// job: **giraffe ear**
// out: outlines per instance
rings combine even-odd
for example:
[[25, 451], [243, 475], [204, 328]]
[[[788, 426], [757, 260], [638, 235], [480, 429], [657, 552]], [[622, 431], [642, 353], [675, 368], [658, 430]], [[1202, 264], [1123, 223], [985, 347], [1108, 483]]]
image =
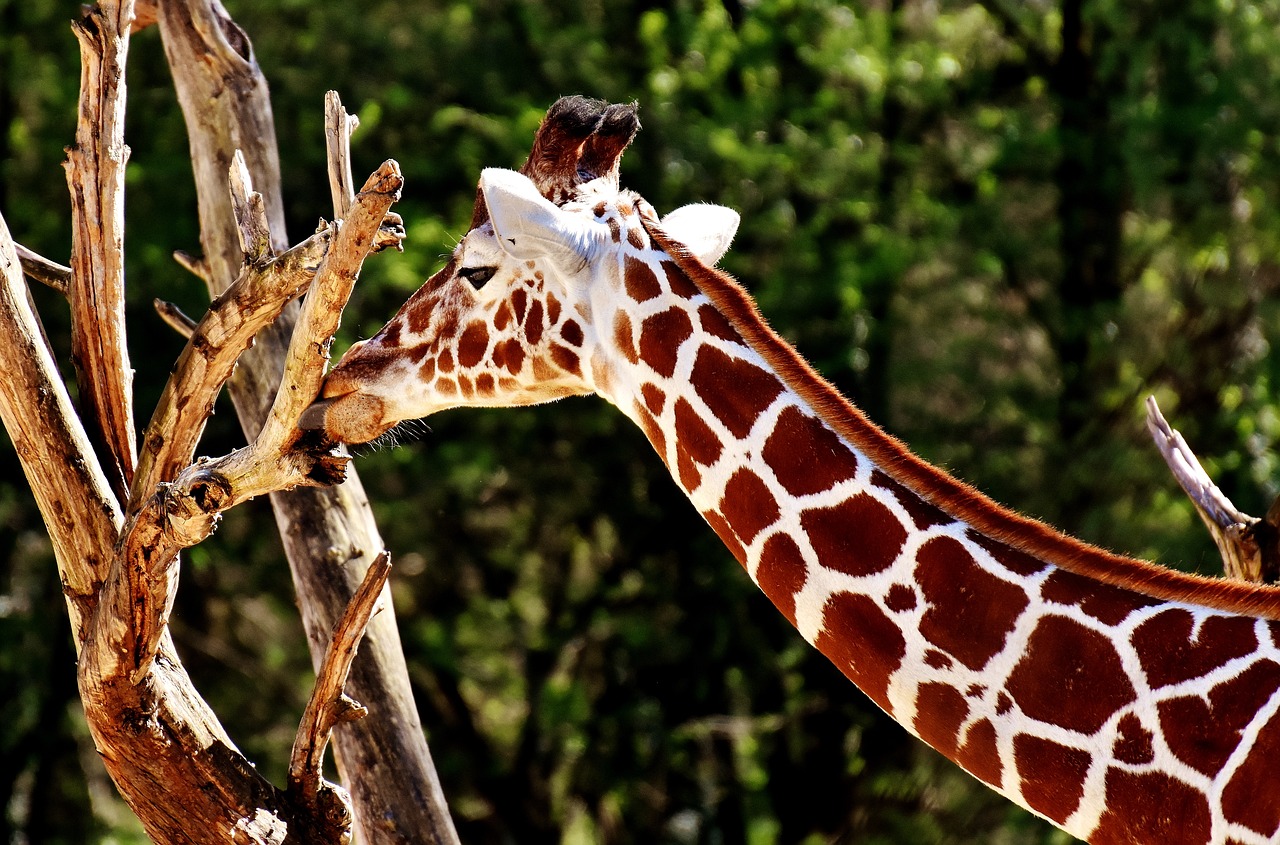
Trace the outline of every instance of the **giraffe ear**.
[[674, 239], [684, 244], [689, 251], [709, 267], [714, 266], [728, 250], [739, 225], [740, 215], [730, 208], [711, 204], [691, 204], [676, 209], [666, 215], [661, 222], [664, 231]]
[[546, 257], [579, 263], [589, 257], [594, 248], [598, 234], [588, 222], [566, 213], [544, 197], [531, 180], [518, 172], [497, 168], [486, 168], [481, 174], [480, 185], [500, 246], [511, 256], [522, 261]]

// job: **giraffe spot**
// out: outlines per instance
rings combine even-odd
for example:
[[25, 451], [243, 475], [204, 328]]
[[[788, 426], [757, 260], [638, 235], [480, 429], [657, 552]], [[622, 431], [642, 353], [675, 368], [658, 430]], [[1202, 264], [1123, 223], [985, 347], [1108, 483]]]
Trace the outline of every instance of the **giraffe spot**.
[[408, 350], [407, 355], [412, 363], [417, 364], [432, 353], [434, 346], [429, 343], [421, 343]]
[[516, 324], [523, 324], [526, 314], [528, 302], [527, 292], [522, 288], [516, 288], [512, 294], [511, 299], [515, 314]]
[[523, 347], [519, 341], [514, 339], [508, 339], [502, 345], [506, 368], [514, 375], [519, 374], [523, 366], [525, 355]]
[[647, 241], [645, 237], [638, 228], [633, 226], [628, 228], [627, 239], [630, 245], [637, 249], [643, 249], [647, 248]]
[[641, 389], [641, 394], [646, 407], [656, 416], [661, 414], [665, 404], [665, 393], [658, 387], [650, 383], [645, 383]]
[[886, 594], [885, 605], [891, 611], [897, 613], [905, 612], [914, 609], [917, 605], [917, 599], [914, 589], [904, 584], [896, 583], [891, 586]]
[[527, 260], [525, 263], [526, 268], [532, 270], [536, 268], [536, 262], [532, 260]]
[[1142, 725], [1140, 719], [1132, 712], [1122, 717], [1117, 726], [1117, 734], [1112, 749], [1112, 755], [1117, 761], [1134, 765], [1140, 765], [1152, 762], [1154, 757], [1153, 733]]
[[792, 406], [782, 410], [762, 450], [762, 458], [773, 471], [776, 478], [786, 491], [795, 496], [807, 495], [824, 491], [843, 481], [853, 478], [856, 472], [857, 460], [851, 451], [839, 440], [838, 436], [817, 419]]
[[436, 384], [436, 391], [443, 396], [453, 396], [457, 394], [458, 390], [457, 384], [453, 379], [447, 378], [440, 378]]
[[488, 347], [488, 330], [483, 322], [472, 322], [464, 331], [458, 342], [457, 353], [458, 364], [462, 367], [467, 368], [473, 367], [481, 361]]
[[492, 375], [488, 373], [482, 373], [477, 376], [475, 383], [475, 388], [478, 394], [485, 396], [492, 396], [495, 392], [495, 381]]
[[926, 665], [933, 669], [944, 670], [950, 669], [955, 663], [949, 656], [942, 652], [935, 649], [930, 649], [925, 652], [923, 660]]
[[419, 378], [424, 382], [429, 382], [434, 378], [436, 367], [436, 360], [432, 357], [428, 357], [423, 362], [419, 368]]
[[626, 359], [633, 364], [638, 362], [639, 356], [634, 343], [631, 320], [625, 312], [619, 311], [614, 318], [614, 340], [616, 345]]
[[509, 393], [514, 392], [520, 388], [519, 382], [514, 379], [503, 376], [498, 379], [498, 385], [502, 391]]
[[552, 345], [551, 352], [551, 356], [556, 365], [567, 372], [581, 375], [580, 359], [577, 353], [563, 346], [557, 345]]
[[669, 290], [675, 295], [685, 299], [692, 299], [701, 292], [690, 279], [678, 266], [673, 260], [666, 259], [661, 263], [666, 277]]
[[1229, 680], [1215, 686], [1206, 697], [1200, 694], [1164, 700], [1158, 706], [1160, 725], [1167, 744], [1175, 756], [1196, 770], [1211, 776], [1218, 773], [1239, 744], [1242, 733], [1260, 709], [1280, 687], [1280, 665], [1263, 659]]
[[389, 323], [378, 333], [380, 342], [384, 347], [399, 347], [402, 328], [401, 322], [397, 320]]
[[661, 287], [653, 271], [646, 263], [631, 256], [625, 256], [624, 261], [624, 283], [627, 294], [631, 299], [637, 302], [643, 302], [661, 295]]
[[1083, 794], [1084, 782], [1091, 760], [1090, 752], [1064, 746], [1049, 740], [1026, 734], [1019, 734], [1014, 739], [1014, 756], [1023, 797], [1032, 808], [1059, 824], [1063, 823], [1077, 807]]
[[619, 214], [623, 217], [630, 217], [634, 212], [634, 208], [630, 203], [624, 202], [620, 202], [617, 206]]
[[548, 381], [557, 378], [559, 374], [543, 356], [532, 356], [531, 361], [534, 378], [539, 381]]
[[963, 545], [952, 537], [939, 536], [928, 540], [916, 553], [915, 579], [921, 590], [927, 606], [919, 627], [920, 633], [932, 644], [949, 653], [971, 669], [980, 669], [1005, 646], [1007, 637], [1028, 605], [1028, 599], [1022, 589], [982, 569]]
[[473, 384], [469, 377], [459, 373], [458, 382], [460, 391], [465, 398], [472, 398], [474, 394]]
[[582, 344], [584, 337], [583, 330], [575, 320], [567, 320], [560, 330], [561, 337], [569, 344], [576, 347]]
[[674, 407], [674, 418], [677, 449], [703, 465], [712, 465], [719, 457], [723, 447], [718, 437], [702, 419], [685, 398], [679, 396]]
[[1268, 836], [1280, 828], [1280, 792], [1272, 788], [1260, 788], [1260, 784], [1270, 784], [1274, 778], [1275, 761], [1280, 758], [1280, 716], [1274, 715], [1260, 730], [1252, 747], [1223, 790], [1221, 804], [1226, 819]]
[[720, 510], [745, 545], [750, 544], [759, 532], [776, 521], [779, 514], [777, 503], [765, 484], [750, 469], [740, 468], [733, 474], [725, 485], [724, 493], [719, 505]]
[[610, 217], [607, 222], [611, 234], [611, 238], [614, 243], [619, 243], [621, 240], [621, 226], [616, 218]]
[[545, 327], [542, 302], [534, 299], [530, 306], [524, 326], [525, 335], [530, 345], [536, 345], [541, 339]]
[[1118, 768], [1109, 768], [1106, 775], [1106, 809], [1088, 840], [1096, 845], [1119, 845], [1136, 842], [1210, 842], [1212, 827], [1211, 812], [1205, 796], [1197, 789], [1162, 772], [1135, 773]]
[[1028, 576], [1038, 573], [1046, 569], [1049, 564], [1045, 561], [1032, 556], [986, 536], [973, 529], [969, 529], [965, 532], [967, 538], [983, 548], [993, 557], [996, 562], [1015, 575]]
[[702, 514], [736, 560], [745, 567], [746, 556], [744, 549], [726, 520], [713, 510], [708, 510]]
[[905, 530], [885, 506], [866, 494], [859, 493], [832, 507], [808, 509], [801, 514], [801, 522], [820, 563], [827, 568], [856, 576], [870, 575], [888, 568], [897, 557], [907, 536]]
[[899, 629], [869, 597], [845, 592], [832, 595], [824, 607], [823, 626], [814, 644], [824, 654], [852, 681], [880, 707], [891, 714], [892, 708], [887, 695], [888, 681], [893, 672], [897, 670], [906, 651], [904, 638]]
[[759, 416], [782, 391], [783, 387], [778, 378], [750, 362], [732, 357], [714, 347], [704, 345], [698, 351], [690, 377], [690, 381], [695, 390], [712, 412], [734, 436], [741, 438], [748, 434]]
[[692, 492], [699, 486], [701, 478], [699, 470], [686, 451], [677, 447], [677, 465], [678, 477], [681, 484], [687, 491]]
[[1011, 710], [1013, 705], [1012, 699], [1003, 691], [997, 695], [996, 710], [997, 715], [1003, 715]]
[[642, 429], [665, 464], [669, 461], [666, 452], [665, 437], [662, 430], [652, 415], [638, 401], [634, 405], [636, 417], [640, 424]]
[[1134, 700], [1136, 695], [1114, 647], [1105, 636], [1065, 617], [1048, 615], [1043, 617], [1028, 639], [1026, 652], [1009, 677], [1006, 688], [1026, 716], [1047, 723], [1088, 734], [1095, 733], [1111, 715]]
[[499, 331], [504, 331], [511, 322], [513, 317], [510, 305], [504, 301], [499, 306], [494, 316], [494, 327]]
[[729, 321], [721, 313], [708, 303], [700, 306], [698, 310], [699, 321], [703, 331], [715, 337], [741, 345], [743, 344], [743, 339], [733, 328]]
[[1044, 581], [1040, 595], [1046, 600], [1057, 604], [1077, 606], [1088, 615], [1108, 625], [1117, 625], [1138, 608], [1157, 604], [1156, 600], [1124, 588], [1108, 584], [1062, 569], [1057, 569]]
[[1132, 640], [1149, 684], [1154, 689], [1199, 677], [1228, 661], [1252, 652], [1258, 647], [1254, 629], [1254, 620], [1246, 617], [1209, 616], [1203, 619], [1197, 629], [1193, 615], [1187, 610], [1175, 608], [1154, 615], [1135, 629]]
[[922, 530], [935, 525], [945, 525], [953, 523], [955, 519], [934, 505], [928, 502], [880, 470], [875, 470], [872, 474], [872, 484], [892, 494], [907, 513], [918, 528]]
[[639, 356], [659, 375], [669, 378], [674, 374], [680, 346], [692, 335], [692, 326], [688, 315], [677, 307], [652, 315], [642, 322], [639, 344]]
[[440, 352], [437, 361], [437, 367], [440, 372], [445, 373], [451, 373], [454, 369], [454, 360], [452, 351], [446, 348]]
[[607, 206], [606, 206], [605, 202], [601, 201], [597, 205], [593, 207], [593, 215], [597, 218], [601, 218], [605, 215]]
[[505, 368], [506, 362], [506, 350], [505, 341], [496, 342], [490, 357], [493, 365], [496, 369], [501, 369]]
[[[405, 313], [408, 319], [408, 330], [414, 334], [421, 334], [427, 329], [439, 303], [439, 297], [435, 293], [423, 297], [419, 302], [416, 293], [405, 306]], [[443, 269], [429, 280], [425, 288], [433, 281], [452, 276], [455, 262], [451, 259]]]
[[964, 743], [955, 755], [956, 762], [975, 777], [997, 788], [1001, 788], [1003, 771], [996, 742], [996, 732], [992, 723], [987, 719], [983, 719], [970, 726]]
[[756, 580], [761, 589], [792, 624], [796, 624], [795, 596], [807, 581], [807, 567], [801, 551], [793, 539], [785, 534], [777, 533], [769, 537], [763, 544], [756, 573]]
[[914, 727], [920, 738], [947, 757], [954, 758], [959, 745], [959, 730], [969, 711], [969, 705], [961, 694], [951, 686], [939, 683], [927, 683], [920, 686], [917, 694]]
[[979, 698], [984, 694], [986, 687], [981, 684], [974, 683], [969, 685], [969, 686], [965, 691], [965, 696], [969, 698]]
[[553, 326], [559, 321], [561, 310], [561, 304], [557, 298], [552, 294], [548, 293], [546, 297], [546, 306], [548, 317], [548, 323]]

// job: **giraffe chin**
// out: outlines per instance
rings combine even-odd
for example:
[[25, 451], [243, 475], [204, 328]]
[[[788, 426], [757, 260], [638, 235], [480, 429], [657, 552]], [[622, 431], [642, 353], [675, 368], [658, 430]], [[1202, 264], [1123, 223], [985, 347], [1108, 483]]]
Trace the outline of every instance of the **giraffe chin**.
[[337, 442], [352, 444], [368, 443], [394, 427], [396, 420], [385, 421], [385, 406], [381, 399], [364, 393], [352, 392], [336, 396], [320, 399], [311, 404], [301, 415], [298, 422], [299, 427], [305, 430], [322, 430], [327, 438]]

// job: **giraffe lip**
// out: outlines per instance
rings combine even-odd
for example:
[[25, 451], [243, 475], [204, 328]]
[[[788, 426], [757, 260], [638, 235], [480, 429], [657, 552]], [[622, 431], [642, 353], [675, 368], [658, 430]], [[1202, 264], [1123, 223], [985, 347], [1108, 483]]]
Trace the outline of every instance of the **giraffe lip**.
[[301, 430], [322, 430], [325, 426], [325, 415], [328, 408], [342, 396], [335, 396], [318, 399], [305, 409], [299, 417], [297, 424]]

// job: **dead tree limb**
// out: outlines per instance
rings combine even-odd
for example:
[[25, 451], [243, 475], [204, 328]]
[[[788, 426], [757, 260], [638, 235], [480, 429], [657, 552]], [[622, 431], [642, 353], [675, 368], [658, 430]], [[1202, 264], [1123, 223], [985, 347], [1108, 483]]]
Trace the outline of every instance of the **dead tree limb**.
[[1274, 504], [1262, 520], [1239, 510], [1211, 479], [1182, 435], [1166, 421], [1154, 397], [1147, 397], [1147, 424], [1157, 446], [1175, 478], [1191, 500], [1199, 516], [1208, 529], [1223, 560], [1225, 574], [1230, 578], [1257, 583], [1273, 583], [1280, 579], [1280, 512]]
[[[248, 39], [216, 0], [160, 0], [158, 12], [162, 39], [188, 129], [197, 188], [203, 256], [198, 266], [216, 298], [240, 272], [241, 252], [223, 182], [235, 148], [241, 148], [255, 189], [262, 195], [274, 250], [284, 249], [283, 203], [279, 192], [279, 163], [268, 93]], [[393, 613], [389, 610], [373, 619], [349, 682], [350, 694], [370, 706], [371, 717], [337, 729], [334, 735], [339, 773], [351, 790], [358, 825], [366, 843], [413, 841], [454, 844], [458, 841], [434, 769], [415, 706]], [[319, 666], [331, 631], [383, 544], [356, 473], [351, 472], [346, 483], [331, 489], [302, 488], [270, 497], [293, 576], [314, 665]], [[291, 307], [274, 326], [259, 335], [253, 349], [241, 358], [228, 388], [246, 434], [252, 439], [265, 421], [278, 386], [293, 316]]]
[[108, 476], [118, 496], [123, 497], [133, 477], [135, 452], [132, 400], [132, 370], [129, 365], [124, 326], [124, 181], [129, 150], [124, 141], [125, 107], [125, 68], [134, 0], [103, 0], [72, 26], [81, 49], [82, 65], [79, 116], [74, 144], [68, 148], [66, 175], [72, 201], [72, 273], [68, 293], [71, 306], [73, 359], [91, 436], [101, 446]]
[[[368, 709], [347, 695], [344, 691], [356, 651], [372, 617], [382, 607], [380, 601], [391, 570], [390, 555], [384, 550], [373, 562], [334, 631], [317, 676], [317, 680], [294, 741], [289, 768], [287, 792], [299, 803], [312, 809], [311, 818], [322, 824], [340, 829], [350, 829], [350, 801], [345, 792], [326, 781], [322, 772], [324, 752], [334, 726], [367, 717]], [[327, 831], [319, 831], [318, 838], [327, 838]]]

